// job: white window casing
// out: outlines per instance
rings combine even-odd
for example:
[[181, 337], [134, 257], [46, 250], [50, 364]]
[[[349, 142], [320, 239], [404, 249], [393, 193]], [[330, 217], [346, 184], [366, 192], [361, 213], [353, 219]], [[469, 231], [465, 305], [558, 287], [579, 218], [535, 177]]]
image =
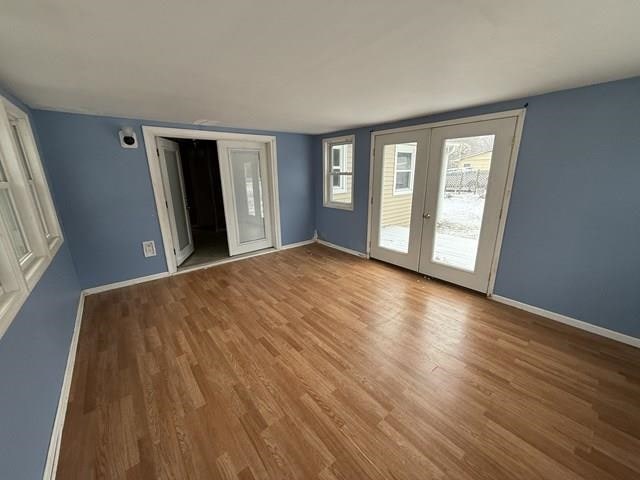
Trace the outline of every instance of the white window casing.
[[353, 210], [354, 200], [354, 182], [355, 144], [354, 135], [323, 139], [323, 207], [342, 209], [345, 210]]
[[393, 196], [412, 194], [413, 190], [414, 175], [416, 152], [416, 146], [408, 144], [398, 144], [395, 151], [394, 158]]

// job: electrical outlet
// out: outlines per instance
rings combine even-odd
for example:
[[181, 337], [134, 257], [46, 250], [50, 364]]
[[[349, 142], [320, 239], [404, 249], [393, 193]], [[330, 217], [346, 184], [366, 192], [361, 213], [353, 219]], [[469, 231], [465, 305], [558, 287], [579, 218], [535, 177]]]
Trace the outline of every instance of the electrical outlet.
[[152, 240], [150, 241], [146, 241], [142, 242], [144, 256], [147, 257], [152, 257], [157, 255], [155, 246], [155, 242]]

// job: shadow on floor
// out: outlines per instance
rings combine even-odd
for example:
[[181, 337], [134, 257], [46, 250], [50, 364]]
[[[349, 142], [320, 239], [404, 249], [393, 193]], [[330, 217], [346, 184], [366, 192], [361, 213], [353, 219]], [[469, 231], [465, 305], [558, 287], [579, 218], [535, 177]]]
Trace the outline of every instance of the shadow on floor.
[[193, 236], [195, 249], [193, 254], [180, 265], [179, 269], [187, 268], [208, 263], [227, 258], [229, 255], [226, 232], [217, 232], [210, 230], [200, 229], [194, 228], [192, 232]]

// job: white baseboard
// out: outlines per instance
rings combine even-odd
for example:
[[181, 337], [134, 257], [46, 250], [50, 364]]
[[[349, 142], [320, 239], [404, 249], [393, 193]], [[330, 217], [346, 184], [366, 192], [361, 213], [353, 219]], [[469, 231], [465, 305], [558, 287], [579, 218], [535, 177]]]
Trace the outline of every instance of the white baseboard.
[[99, 286], [90, 288], [83, 290], [86, 295], [90, 295], [107, 291], [137, 284], [151, 281], [167, 277], [169, 276], [168, 272], [162, 272], [157, 274], [141, 277], [131, 279], [123, 281]]
[[324, 240], [319, 239], [315, 240], [320, 244], [340, 251], [363, 258], [368, 258], [368, 254], [346, 248], [338, 245], [333, 244]]
[[86, 296], [85, 292], [81, 292], [80, 295], [72, 338], [69, 350], [65, 372], [55, 419], [53, 426], [45, 468], [43, 474], [43, 480], [55, 480], [63, 428], [65, 420], [68, 402], [75, 363], [77, 349], [83, 314], [85, 298]]
[[640, 349], [640, 339], [579, 320], [560, 314], [514, 300], [497, 295], [491, 295], [490, 299], [546, 318], [598, 335], [636, 347]]
[[295, 243], [284, 245], [279, 249], [281, 250], [285, 250], [299, 247], [311, 244], [316, 243], [316, 240], [317, 239], [313, 238], [311, 239]]

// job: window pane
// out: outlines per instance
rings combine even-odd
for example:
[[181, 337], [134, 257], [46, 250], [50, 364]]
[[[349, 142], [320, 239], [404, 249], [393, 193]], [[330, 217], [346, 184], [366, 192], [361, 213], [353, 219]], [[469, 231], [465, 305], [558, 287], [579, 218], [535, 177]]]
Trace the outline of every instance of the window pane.
[[396, 175], [396, 184], [395, 186], [396, 190], [410, 189], [411, 172], [397, 172]]
[[340, 145], [332, 145], [331, 148], [332, 168], [339, 168], [339, 171], [348, 173], [352, 172], [352, 158], [353, 148], [352, 144], [344, 144]]
[[352, 203], [352, 175], [331, 175], [330, 201], [334, 203], [347, 204], [347, 205]]
[[342, 161], [342, 149], [339, 147], [333, 146], [331, 152], [332, 162], [332, 166], [335, 170], [336, 167], [339, 171]]
[[11, 126], [16, 146], [18, 156], [28, 180], [33, 180], [30, 168], [27, 161], [26, 156], [21, 139], [20, 134], [18, 130], [17, 125], [12, 123]]
[[438, 211], [436, 217], [436, 228], [434, 249], [432, 257], [433, 261], [468, 271], [474, 271], [484, 210], [485, 198], [491, 165], [494, 135], [448, 139], [444, 143], [442, 160], [442, 185], [438, 200]]
[[1, 160], [2, 160], [0, 157], [0, 182], [5, 182], [7, 181], [7, 177], [5, 172], [4, 167]]
[[417, 150], [417, 142], [405, 144], [393, 144], [385, 145], [383, 149], [383, 160], [382, 193], [380, 213], [380, 222], [379, 243], [380, 247], [404, 253], [408, 253], [411, 214], [412, 210], [412, 195], [394, 195], [394, 189], [401, 188], [409, 188], [412, 171], [406, 172], [404, 174], [395, 172], [396, 154], [398, 148]]
[[20, 227], [14, 205], [7, 189], [2, 189], [0, 192], [0, 212], [8, 230], [10, 235], [10, 240], [14, 249], [16, 256], [19, 260], [26, 256], [29, 252], [25, 236]]
[[[337, 175], [332, 175], [332, 186], [337, 188], [341, 188], [341, 176]], [[339, 171], [339, 169], [335, 169], [334, 168], [333, 173], [338, 173]]]
[[50, 235], [50, 231], [45, 217], [38, 197], [36, 188], [34, 183], [30, 183], [30, 190], [33, 198], [36, 205], [39, 220], [46, 237], [48, 238]]
[[397, 152], [397, 157], [396, 170], [411, 170], [412, 166], [412, 154], [409, 152]]

